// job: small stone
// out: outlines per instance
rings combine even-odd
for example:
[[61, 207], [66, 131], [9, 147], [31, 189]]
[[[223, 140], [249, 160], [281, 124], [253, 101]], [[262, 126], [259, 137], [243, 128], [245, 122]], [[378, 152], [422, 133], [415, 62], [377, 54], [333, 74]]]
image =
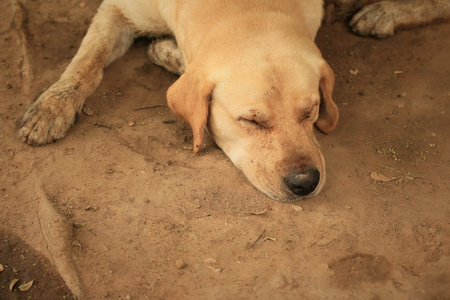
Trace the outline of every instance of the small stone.
[[1, 263], [0, 265], [0, 272], [3, 272], [4, 271], [4, 267]]
[[287, 282], [286, 283], [286, 278], [278, 271], [272, 279], [270, 283], [270, 284], [273, 288], [277, 288], [280, 289], [286, 286]]
[[85, 104], [82, 109], [82, 112], [87, 116], [91, 116], [95, 114], [95, 110]]
[[181, 260], [177, 260], [175, 263], [175, 267], [178, 269], [182, 269], [186, 267], [187, 265], [185, 261]]
[[204, 262], [209, 264], [213, 264], [217, 262], [216, 261], [214, 258], [209, 258], [204, 261]]
[[300, 206], [296, 205], [291, 205], [294, 210], [298, 212], [303, 210], [304, 209]]
[[83, 224], [79, 223], [73, 223], [73, 227], [76, 229], [79, 229], [83, 227]]

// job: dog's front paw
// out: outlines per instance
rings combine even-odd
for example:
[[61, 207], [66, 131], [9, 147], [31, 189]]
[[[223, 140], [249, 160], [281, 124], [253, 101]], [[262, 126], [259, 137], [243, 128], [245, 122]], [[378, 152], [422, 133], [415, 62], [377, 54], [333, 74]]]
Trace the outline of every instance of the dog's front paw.
[[394, 34], [396, 23], [396, 18], [398, 18], [400, 13], [395, 3], [384, 1], [369, 5], [362, 8], [358, 13], [354, 15], [350, 23], [353, 31], [358, 34], [364, 36], [372, 35], [378, 38], [385, 38]]
[[39, 97], [32, 105], [24, 115], [20, 124], [19, 135], [25, 143], [33, 145], [40, 145], [53, 142], [64, 137], [71, 126], [74, 123], [76, 112], [74, 105], [73, 95], [71, 95], [66, 91], [59, 91], [54, 88], [50, 88]]

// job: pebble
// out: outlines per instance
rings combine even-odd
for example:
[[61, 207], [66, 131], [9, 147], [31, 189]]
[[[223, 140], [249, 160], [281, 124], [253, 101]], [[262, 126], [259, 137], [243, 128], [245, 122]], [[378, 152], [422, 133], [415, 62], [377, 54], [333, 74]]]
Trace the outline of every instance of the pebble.
[[175, 263], [175, 267], [178, 269], [182, 269], [186, 267], [187, 266], [186, 262], [180, 259], [181, 260], [177, 260]]
[[291, 205], [294, 210], [300, 212], [298, 211], [302, 211], [304, 209], [300, 206], [296, 205]]
[[214, 258], [209, 258], [204, 261], [204, 262], [209, 264], [213, 264], [217, 262], [216, 261]]
[[95, 114], [95, 110], [90, 107], [86, 105], [84, 105], [82, 109], [82, 112], [87, 116], [91, 116]]
[[274, 276], [271, 281], [270, 284], [273, 288], [277, 288], [280, 289], [286, 286], [287, 282], [286, 283], [286, 278], [278, 271]]

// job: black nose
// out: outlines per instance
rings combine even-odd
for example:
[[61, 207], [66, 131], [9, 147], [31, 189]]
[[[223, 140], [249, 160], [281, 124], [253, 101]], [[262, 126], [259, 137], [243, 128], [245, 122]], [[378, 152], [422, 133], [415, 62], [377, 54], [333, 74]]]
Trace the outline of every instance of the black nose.
[[308, 195], [314, 191], [318, 184], [320, 179], [320, 172], [315, 168], [310, 168], [305, 170], [299, 171], [295, 171], [291, 173], [287, 176], [283, 178], [285, 184], [293, 194], [300, 196], [304, 196]]

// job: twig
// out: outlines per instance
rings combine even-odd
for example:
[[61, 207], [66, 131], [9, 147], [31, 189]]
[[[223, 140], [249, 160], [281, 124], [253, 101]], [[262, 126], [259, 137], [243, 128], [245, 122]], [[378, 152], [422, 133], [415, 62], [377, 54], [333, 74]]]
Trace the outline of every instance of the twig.
[[258, 237], [250, 246], [250, 248], [253, 248], [256, 244], [258, 242], [261, 240], [262, 240], [262, 238], [264, 235], [266, 231], [265, 229]]
[[153, 89], [148, 87], [144, 84], [142, 83], [138, 83], [140, 87], [141, 85], [141, 87], [146, 89], [152, 91], [155, 89]]
[[246, 212], [246, 214], [255, 215], [262, 215], [266, 213], [267, 212], [267, 208], [267, 207], [263, 209], [265, 210], [260, 211], [250, 212]]
[[138, 110], [151, 109], [155, 108], [164, 107], [164, 105], [153, 105], [149, 106], [144, 106], [139, 108], [135, 108], [134, 110]]
[[384, 168], [392, 170], [399, 173], [407, 176], [411, 176], [411, 173], [408, 172], [408, 173], [403, 172], [395, 169], [394, 168], [383, 165], [379, 165], [381, 164], [378, 165]]
[[107, 128], [108, 129], [114, 129], [110, 126], [99, 123], [94, 123], [94, 126]]

